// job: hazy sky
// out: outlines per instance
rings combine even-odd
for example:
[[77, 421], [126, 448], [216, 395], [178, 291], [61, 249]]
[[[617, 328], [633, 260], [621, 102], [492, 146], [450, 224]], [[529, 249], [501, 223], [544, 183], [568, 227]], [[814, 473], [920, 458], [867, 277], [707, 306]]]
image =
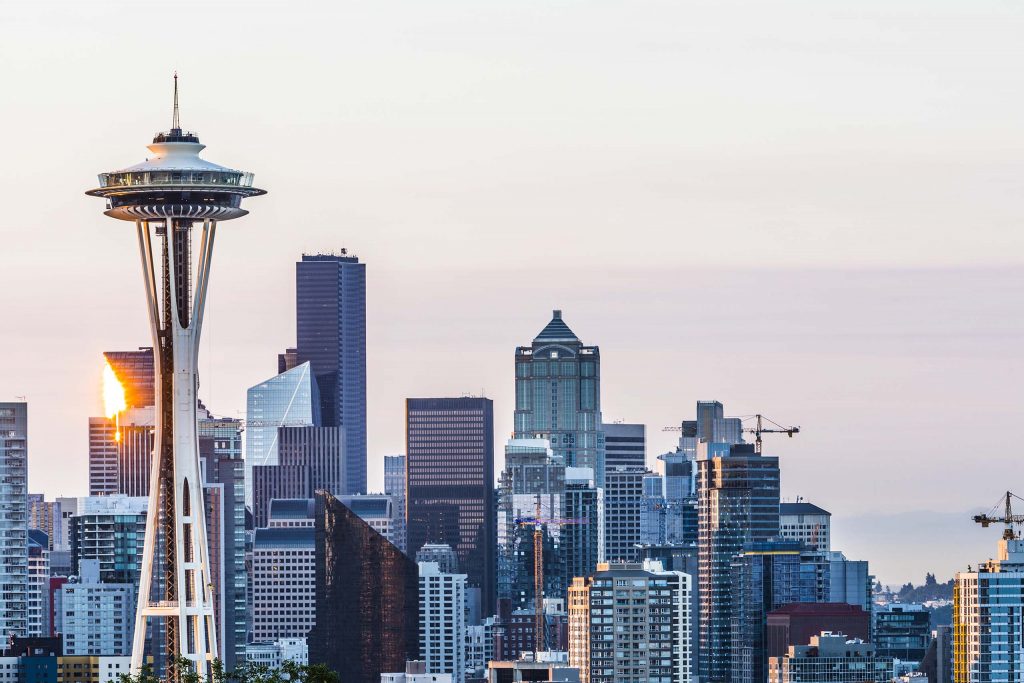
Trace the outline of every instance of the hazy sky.
[[1024, 8], [1018, 2], [974, 0], [753, 2], [558, 0], [391, 2], [0, 3], [1, 114], [4, 128], [0, 238], [0, 400], [29, 397], [31, 489], [53, 495], [85, 492], [88, 416], [99, 413], [100, 352], [149, 344], [132, 226], [102, 216], [102, 201], [84, 196], [99, 173], [143, 160], [151, 134], [170, 125], [170, 73], [181, 72], [183, 124], [199, 132], [210, 160], [251, 171], [270, 195], [249, 201], [250, 217], [225, 224], [218, 238], [201, 363], [201, 396], [217, 414], [242, 415], [246, 387], [274, 374], [277, 352], [294, 343], [294, 261], [304, 251], [347, 247], [367, 262], [371, 486], [381, 485], [381, 455], [404, 450], [403, 398], [484, 392], [495, 400], [498, 434], [511, 431], [514, 346], [528, 343], [557, 307], [585, 342], [602, 346], [604, 418], [648, 423], [651, 458], [676, 439], [659, 429], [693, 416], [695, 400], [719, 398], [731, 414], [759, 413], [804, 427], [798, 438], [768, 441], [766, 450], [782, 456], [784, 496], [801, 495], [833, 511], [835, 545], [891, 583], [951, 572], [990, 556], [999, 531], [973, 529], [968, 515], [1020, 484], [1024, 322], [1024, 134]]

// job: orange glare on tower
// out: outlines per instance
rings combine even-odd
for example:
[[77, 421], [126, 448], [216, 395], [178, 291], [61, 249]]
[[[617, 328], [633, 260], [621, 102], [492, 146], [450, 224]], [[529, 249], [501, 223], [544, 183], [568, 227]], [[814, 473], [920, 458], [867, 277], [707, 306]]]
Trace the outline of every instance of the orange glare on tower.
[[120, 442], [119, 414], [127, 408], [124, 389], [112, 367], [107, 363], [103, 371], [103, 397], [105, 416], [109, 419], [113, 419], [115, 423], [115, 440]]

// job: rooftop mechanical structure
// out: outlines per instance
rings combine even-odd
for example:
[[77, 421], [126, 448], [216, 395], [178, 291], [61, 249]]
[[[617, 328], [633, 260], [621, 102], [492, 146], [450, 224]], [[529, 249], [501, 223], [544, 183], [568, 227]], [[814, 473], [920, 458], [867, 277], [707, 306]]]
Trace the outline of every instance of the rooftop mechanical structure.
[[[179, 122], [178, 81], [175, 73], [172, 126], [169, 131], [158, 133], [148, 147], [152, 155], [143, 163], [99, 175], [100, 186], [85, 194], [106, 199], [106, 216], [135, 223], [141, 258], [146, 302], [153, 339], [156, 388], [156, 437], [152, 460], [145, 542], [132, 654], [132, 669], [137, 672], [143, 663], [147, 626], [162, 620], [165, 637], [167, 680], [178, 681], [184, 672], [177, 662], [184, 657], [206, 681], [218, 652], [197, 433], [198, 351], [217, 223], [247, 215], [241, 200], [266, 193], [252, 185], [252, 174], [217, 165], [198, 156], [204, 148], [195, 133], [182, 130]], [[157, 574], [154, 570], [154, 559], [160, 558]]]

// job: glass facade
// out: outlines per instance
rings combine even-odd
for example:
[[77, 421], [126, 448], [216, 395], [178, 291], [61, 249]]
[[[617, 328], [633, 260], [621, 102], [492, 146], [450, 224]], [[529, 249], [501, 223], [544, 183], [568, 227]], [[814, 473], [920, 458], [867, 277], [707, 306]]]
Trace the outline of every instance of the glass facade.
[[780, 480], [778, 458], [757, 454], [752, 444], [699, 443], [697, 481], [699, 526], [698, 541], [700, 602], [700, 672], [702, 680], [713, 683], [729, 680], [732, 653], [731, 646], [732, 586], [731, 562], [747, 543], [767, 541], [779, 535]]
[[419, 590], [417, 565], [334, 497], [320, 492], [316, 499], [315, 543], [316, 547], [316, 568], [315, 625], [307, 635], [310, 664], [323, 663], [342, 674], [346, 683], [380, 683], [381, 673], [405, 671], [405, 661], [419, 659]]
[[366, 327], [365, 266], [358, 258], [344, 253], [340, 255], [323, 254], [305, 255], [296, 265], [297, 359], [299, 363], [310, 362], [319, 387], [323, 426], [344, 427], [346, 432], [345, 457], [347, 476], [347, 494], [365, 493], [367, 465], [366, 428]]
[[252, 507], [252, 468], [257, 465], [276, 465], [279, 461], [278, 427], [321, 426], [320, 402], [317, 384], [313, 376], [311, 365], [306, 362], [248, 389], [247, 394], [245, 462], [247, 488], [246, 495], [246, 504]]
[[407, 402], [407, 533], [409, 554], [414, 555], [425, 543], [447, 543], [458, 553], [460, 570], [468, 575], [468, 586], [480, 589], [483, 614], [494, 614], [496, 586], [496, 514], [494, 500], [494, 461], [493, 402], [485, 398], [409, 398]]
[[27, 403], [0, 403], [0, 582], [4, 589], [0, 597], [0, 634], [26, 636], [28, 627], [28, 504], [27, 481]]
[[605, 447], [601, 423], [600, 382], [600, 354], [597, 346], [585, 346], [562, 320], [561, 311], [555, 310], [551, 320], [529, 346], [517, 347], [515, 356], [516, 398], [514, 421], [514, 438], [547, 438], [555, 455], [567, 467], [588, 467], [594, 470], [599, 488], [604, 485]]

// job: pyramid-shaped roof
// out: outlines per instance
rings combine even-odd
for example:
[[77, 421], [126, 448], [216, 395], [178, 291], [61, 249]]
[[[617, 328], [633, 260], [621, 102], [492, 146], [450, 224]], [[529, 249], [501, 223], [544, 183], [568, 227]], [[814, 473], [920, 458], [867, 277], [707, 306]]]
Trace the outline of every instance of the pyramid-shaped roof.
[[534, 342], [579, 342], [579, 339], [572, 331], [562, 319], [562, 314], [561, 310], [554, 310], [552, 314], [552, 319], [539, 334], [535, 337]]

